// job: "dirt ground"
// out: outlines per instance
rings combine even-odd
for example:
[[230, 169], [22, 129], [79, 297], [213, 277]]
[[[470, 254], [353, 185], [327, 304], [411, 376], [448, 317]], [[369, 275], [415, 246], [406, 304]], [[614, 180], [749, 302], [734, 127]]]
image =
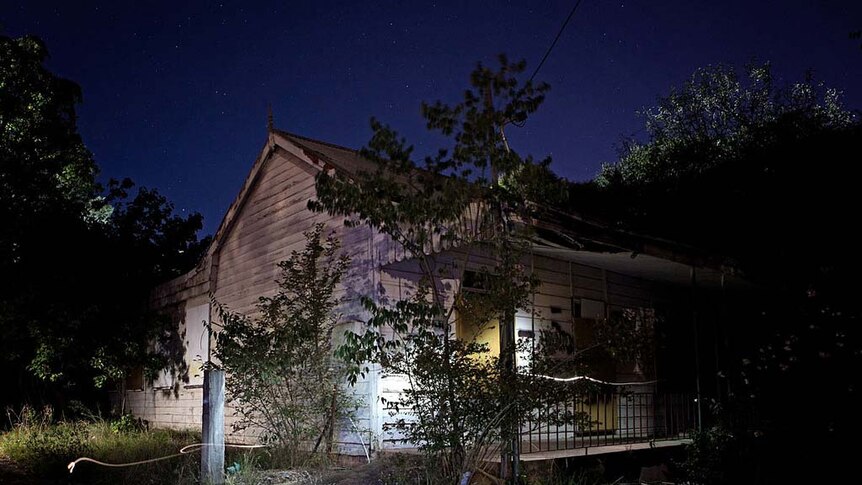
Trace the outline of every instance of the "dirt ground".
[[366, 464], [349, 467], [334, 467], [328, 470], [298, 471], [293, 470], [281, 471], [271, 470], [263, 471], [260, 485], [363, 485], [387, 483], [386, 477], [387, 472], [377, 460], [370, 464]]
[[4, 457], [0, 456], [0, 484], [7, 485], [52, 485], [56, 483], [64, 483], [60, 482], [50, 481], [35, 479], [29, 476], [13, 462]]
[[[362, 466], [355, 469], [346, 468], [312, 472], [302, 471], [283, 471], [269, 470], [261, 472], [260, 477], [256, 481], [256, 485], [361, 485], [382, 483], [379, 479], [380, 470], [369, 466]], [[34, 478], [7, 459], [0, 457], [0, 485], [57, 485], [70, 483], [64, 480], [42, 480]]]

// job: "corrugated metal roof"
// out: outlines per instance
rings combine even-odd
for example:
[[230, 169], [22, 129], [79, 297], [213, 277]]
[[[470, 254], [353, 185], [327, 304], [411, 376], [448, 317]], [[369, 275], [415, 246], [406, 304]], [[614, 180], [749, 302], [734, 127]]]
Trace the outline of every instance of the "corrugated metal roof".
[[350, 175], [355, 175], [361, 171], [371, 172], [375, 170], [377, 165], [371, 161], [361, 157], [357, 150], [279, 130], [274, 130], [274, 132], [292, 142], [304, 151], [308, 157], [319, 162], [324, 162]]

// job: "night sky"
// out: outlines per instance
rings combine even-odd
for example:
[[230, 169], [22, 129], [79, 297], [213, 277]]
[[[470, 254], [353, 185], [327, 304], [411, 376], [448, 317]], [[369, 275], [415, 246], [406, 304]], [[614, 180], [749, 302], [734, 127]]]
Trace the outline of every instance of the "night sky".
[[[200, 211], [205, 217], [205, 233], [214, 232], [265, 140], [267, 104], [272, 104], [277, 128], [358, 149], [370, 137], [369, 118], [373, 115], [397, 128], [423, 152], [436, 148], [438, 140], [425, 134], [419, 111], [420, 100], [457, 102], [475, 63], [493, 64], [499, 52], [528, 62], [528, 76], [549, 46], [575, 1], [404, 1], [300, 2], [70, 1], [56, 2], [1, 0], [0, 28], [7, 35], [36, 34], [45, 40], [52, 55], [48, 65], [56, 73], [79, 83], [85, 93], [78, 128], [102, 169], [102, 179], [130, 176], [140, 185], [159, 188], [182, 211]], [[555, 171], [573, 180], [591, 179], [602, 162], [614, 161], [622, 138], [643, 135], [636, 111], [649, 106], [702, 65], [725, 63], [742, 66], [753, 60], [772, 61], [774, 73], [782, 80], [799, 80], [809, 67], [826, 84], [844, 90], [847, 107], [862, 109], [862, 40], [850, 38], [850, 32], [862, 30], [862, 1], [618, 1], [584, 0], [537, 78], [553, 86], [544, 106], [522, 129], [511, 127], [507, 133], [514, 150], [539, 157], [553, 155]]]

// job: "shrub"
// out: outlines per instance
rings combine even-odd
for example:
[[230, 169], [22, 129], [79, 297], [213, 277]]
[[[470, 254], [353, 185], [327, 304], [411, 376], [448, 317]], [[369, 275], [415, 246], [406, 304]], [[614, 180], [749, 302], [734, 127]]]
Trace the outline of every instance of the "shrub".
[[252, 318], [220, 308], [221, 329], [216, 333], [217, 343], [215, 355], [230, 376], [226, 383], [227, 401], [233, 405], [240, 418], [234, 425], [234, 429], [259, 428], [262, 432], [262, 440], [277, 447], [272, 460], [291, 466], [303, 465], [316, 458], [317, 452], [331, 452], [339, 423], [347, 414], [353, 404], [342, 386], [343, 372], [333, 356], [332, 337], [339, 316], [333, 311], [339, 302], [335, 292], [348, 265], [348, 257], [336, 255], [340, 245], [333, 236], [322, 238], [323, 224], [318, 224], [306, 234], [306, 247], [279, 264], [281, 275], [278, 292], [271, 298], [261, 297], [258, 306], [259, 318]]
[[726, 483], [726, 473], [732, 469], [732, 456], [738, 447], [738, 443], [733, 433], [723, 425], [715, 425], [694, 433], [691, 443], [686, 446], [686, 459], [679, 465], [683, 474], [689, 482], [704, 485]]

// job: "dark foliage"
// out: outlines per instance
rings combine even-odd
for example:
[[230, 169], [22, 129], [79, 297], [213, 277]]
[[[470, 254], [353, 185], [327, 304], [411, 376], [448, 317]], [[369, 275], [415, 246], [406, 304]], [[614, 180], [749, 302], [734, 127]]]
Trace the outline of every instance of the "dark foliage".
[[[862, 355], [862, 336], [858, 330], [862, 309], [859, 300], [862, 264], [855, 254], [861, 242], [855, 224], [858, 203], [856, 169], [862, 130], [856, 116], [840, 107], [839, 95], [810, 79], [784, 88], [773, 86], [767, 65], [752, 69], [747, 84], [725, 68], [698, 71], [689, 83], [662, 100], [658, 108], [647, 113], [648, 143], [630, 145], [617, 164], [606, 167], [595, 183], [579, 185], [572, 192], [573, 202], [584, 208], [586, 203], [616, 227], [686, 243], [722, 256], [756, 285], [747, 292], [749, 311], [734, 314], [724, 322], [727, 342], [721, 344], [730, 364], [721, 377], [727, 388], [717, 399], [714, 416], [716, 424], [698, 444], [719, 436], [723, 456], [737, 456], [729, 461], [703, 454], [703, 446], [693, 448], [698, 463], [715, 462], [718, 473], [697, 479], [703, 482], [752, 481], [810, 476], [822, 479], [847, 473], [843, 444], [861, 430], [853, 411], [860, 406], [858, 369]], [[807, 464], [798, 468], [789, 465], [794, 460]]]
[[146, 311], [146, 297], [153, 284], [182, 273], [197, 261], [207, 243], [196, 239], [202, 218], [197, 213], [187, 218], [174, 215], [172, 205], [154, 190], [142, 189], [130, 198], [131, 181], [111, 182], [106, 192], [96, 182], [97, 166], [77, 131], [75, 107], [82, 100], [79, 86], [55, 76], [42, 66], [48, 51], [39, 39], [32, 37], [13, 39], [0, 36], [0, 327], [4, 333], [0, 346], [0, 367], [8, 386], [0, 405], [47, 402], [62, 405], [69, 399], [95, 400], [94, 387], [121, 380], [127, 371], [141, 364], [151, 369], [164, 364], [151, 350], [151, 341], [168, 336], [169, 321]]

